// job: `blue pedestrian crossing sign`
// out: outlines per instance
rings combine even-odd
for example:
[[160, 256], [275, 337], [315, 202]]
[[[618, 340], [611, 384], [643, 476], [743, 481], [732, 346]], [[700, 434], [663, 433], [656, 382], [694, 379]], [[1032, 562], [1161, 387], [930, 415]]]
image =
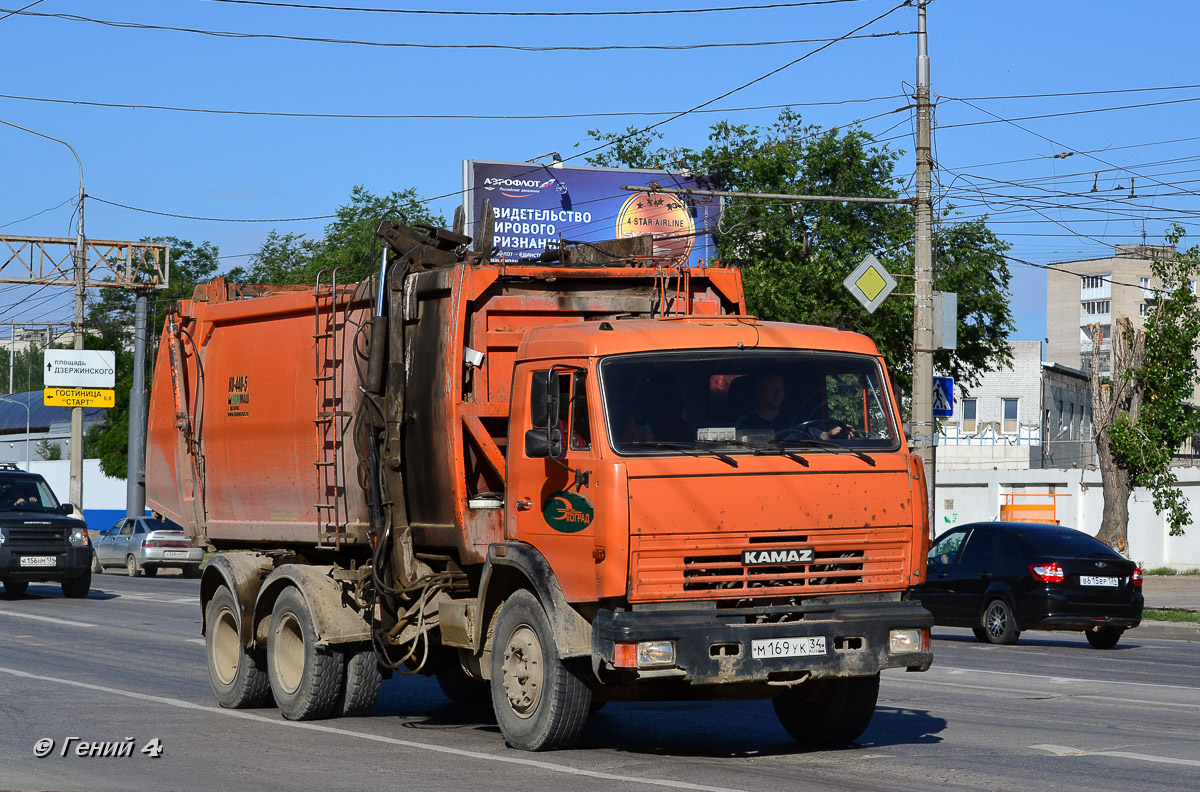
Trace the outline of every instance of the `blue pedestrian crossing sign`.
[[953, 378], [934, 376], [933, 381], [933, 417], [953, 417]]

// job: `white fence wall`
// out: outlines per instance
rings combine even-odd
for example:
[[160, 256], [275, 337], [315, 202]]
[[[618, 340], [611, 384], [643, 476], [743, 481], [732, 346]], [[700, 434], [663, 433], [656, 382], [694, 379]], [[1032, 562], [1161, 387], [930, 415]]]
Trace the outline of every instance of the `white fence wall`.
[[[1098, 470], [1061, 469], [1031, 469], [1027, 470], [938, 470], [936, 478], [934, 502], [937, 534], [964, 523], [998, 519], [1005, 493], [1055, 493], [1068, 495], [1057, 499], [1057, 517], [1062, 524], [1094, 535], [1099, 531], [1103, 508], [1103, 493]], [[1175, 470], [1193, 517], [1183, 537], [1170, 537], [1164, 519], [1156, 513], [1152, 499], [1146, 489], [1137, 488], [1129, 501], [1129, 537], [1131, 558], [1146, 568], [1169, 566], [1182, 571], [1200, 568], [1200, 467], [1180, 467]]]

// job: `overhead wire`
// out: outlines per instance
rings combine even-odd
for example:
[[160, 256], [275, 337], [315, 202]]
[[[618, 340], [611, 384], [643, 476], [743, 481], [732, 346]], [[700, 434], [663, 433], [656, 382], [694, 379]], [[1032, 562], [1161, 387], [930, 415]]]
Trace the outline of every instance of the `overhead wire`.
[[383, 13], [401, 15], [467, 16], [480, 17], [614, 17], [660, 15], [692, 15], [708, 13], [759, 10], [769, 10], [841, 4], [851, 2], [862, 2], [862, 0], [801, 0], [793, 2], [714, 7], [667, 9], [568, 11], [479, 11], [436, 9], [406, 9], [325, 5], [282, 2], [275, 0], [206, 0], [212, 2], [242, 5], [275, 7], [293, 9], [350, 12]]

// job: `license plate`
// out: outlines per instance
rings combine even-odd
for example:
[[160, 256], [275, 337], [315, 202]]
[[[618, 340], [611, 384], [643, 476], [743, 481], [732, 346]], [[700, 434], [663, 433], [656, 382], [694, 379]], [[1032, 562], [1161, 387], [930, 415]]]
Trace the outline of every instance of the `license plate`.
[[189, 554], [187, 551], [175, 551], [167, 550], [163, 552], [163, 558], [174, 559], [178, 559], [187, 558]]
[[812, 636], [808, 637], [800, 637], [752, 640], [751, 645], [751, 653], [753, 659], [765, 659], [785, 657], [817, 656], [826, 654], [826, 642], [824, 636]]
[[1115, 577], [1097, 576], [1080, 576], [1080, 583], [1082, 586], [1103, 587], [1117, 587], [1119, 583], [1119, 579]]
[[56, 556], [22, 556], [20, 559], [20, 567], [37, 567], [41, 568], [48, 567], [56, 567]]

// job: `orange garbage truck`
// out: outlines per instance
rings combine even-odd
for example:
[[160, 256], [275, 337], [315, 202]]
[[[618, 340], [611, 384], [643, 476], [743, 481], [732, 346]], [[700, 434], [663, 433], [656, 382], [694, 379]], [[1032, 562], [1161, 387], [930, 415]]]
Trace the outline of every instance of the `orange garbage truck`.
[[386, 222], [377, 231], [384, 252], [377, 276], [352, 285], [324, 273], [313, 286], [247, 286], [219, 280], [197, 288], [166, 320], [154, 377], [147, 456], [148, 505], [214, 551], [202, 574], [201, 601], [208, 674], [219, 704], [237, 708], [275, 703], [289, 720], [366, 714], [392, 672], [434, 674], [451, 700], [489, 697], [506, 743], [527, 751], [564, 747], [577, 740], [596, 701], [769, 698], [783, 726], [803, 744], [838, 744], [857, 739], [873, 716], [883, 668], [928, 669], [931, 616], [904, 592], [923, 579], [928, 531], [923, 467], [907, 446], [884, 361], [868, 337], [829, 328], [766, 322], [746, 314], [740, 271], [722, 266], [686, 268], [656, 260], [648, 237], [598, 244], [563, 244], [537, 260], [493, 261], [459, 231]]

